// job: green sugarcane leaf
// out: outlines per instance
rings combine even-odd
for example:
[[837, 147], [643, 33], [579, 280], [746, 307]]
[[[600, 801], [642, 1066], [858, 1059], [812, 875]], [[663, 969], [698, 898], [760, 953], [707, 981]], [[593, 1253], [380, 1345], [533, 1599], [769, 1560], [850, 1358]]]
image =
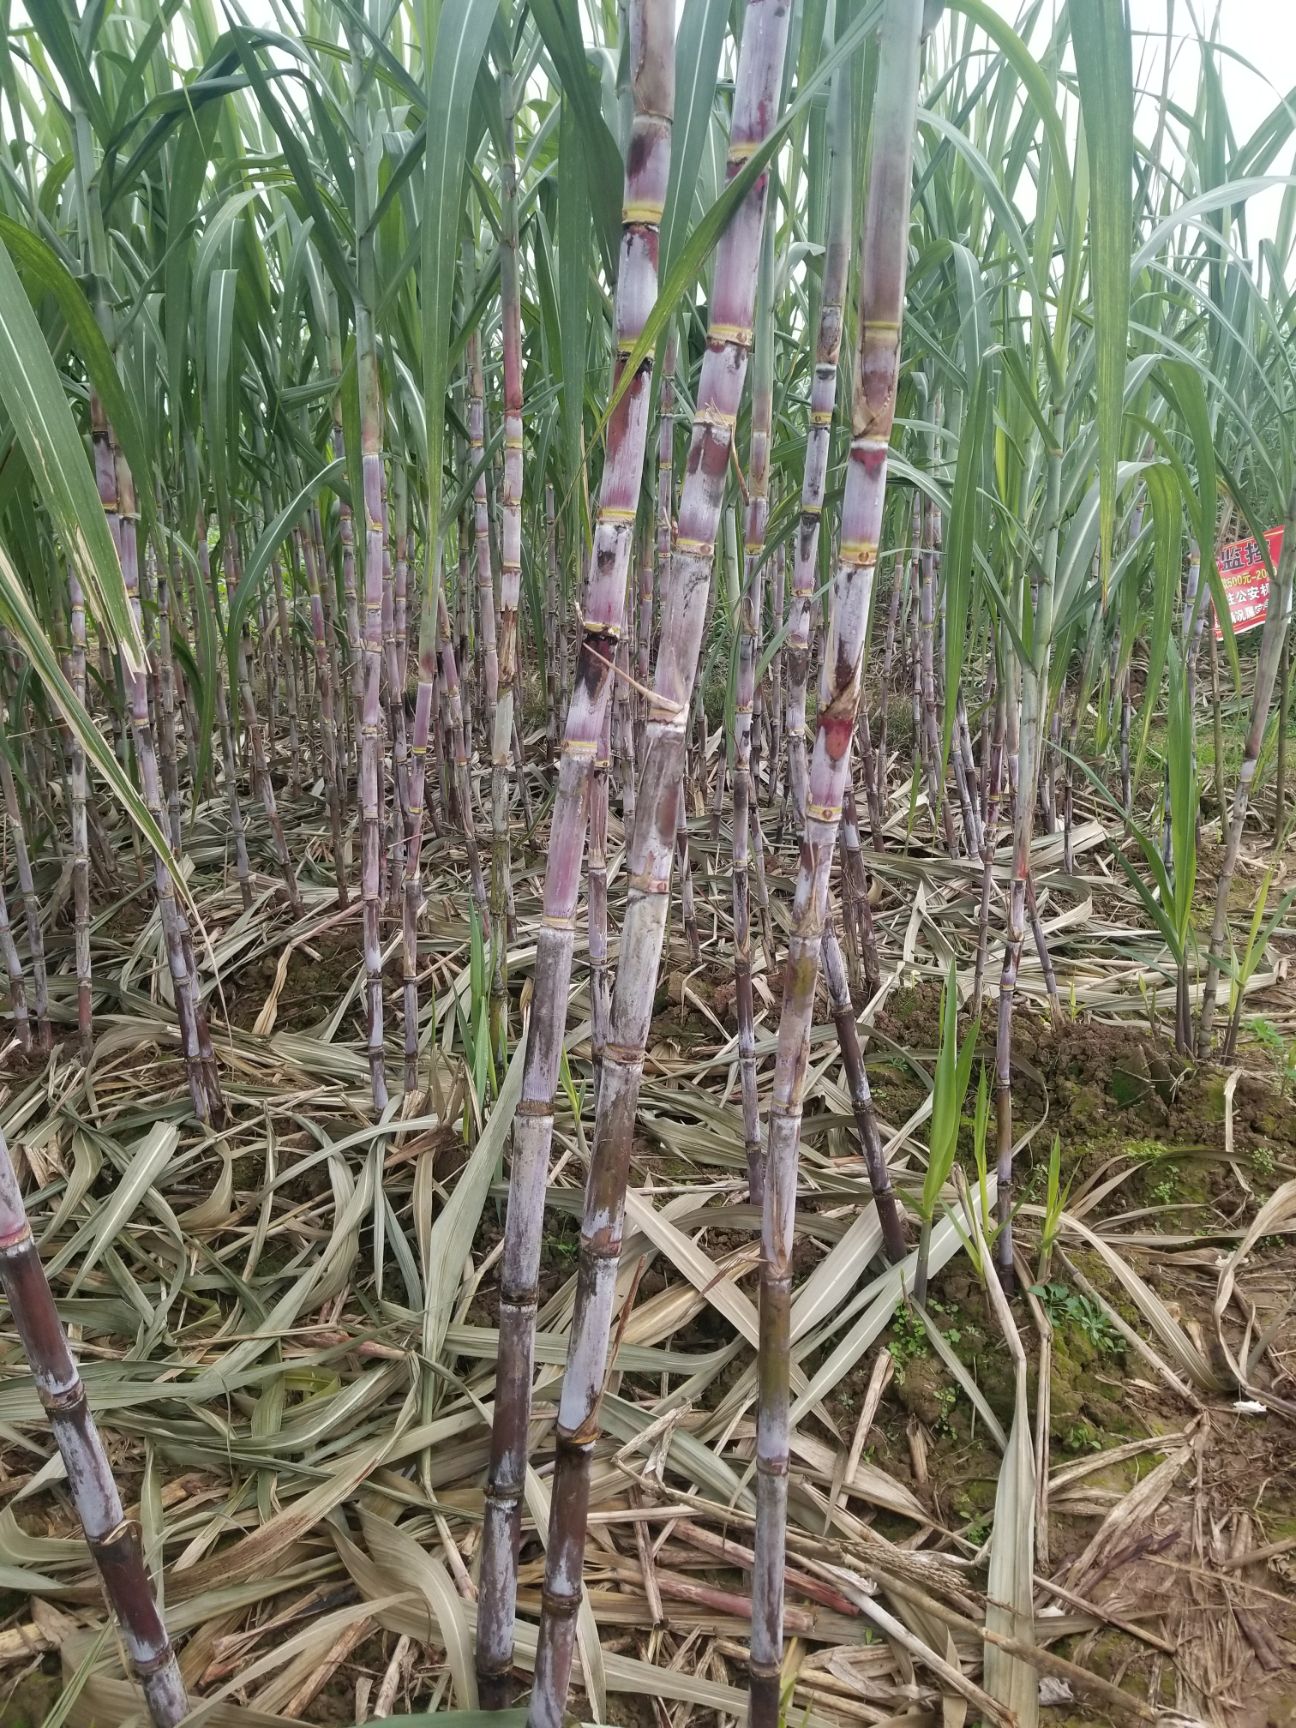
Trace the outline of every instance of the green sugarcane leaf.
[[[1176, 964], [1181, 964], [1183, 957], [1180, 946], [1178, 929], [1168, 910], [1169, 899], [1168, 882], [1165, 895], [1158, 897], [1124, 854], [1117, 849], [1114, 856], [1131, 885], [1136, 890], [1145, 910], [1159, 931]], [[1152, 854], [1159, 859], [1156, 849], [1152, 847]]]
[[1120, 455], [1130, 303], [1129, 255], [1133, 221], [1130, 139], [1133, 131], [1133, 83], [1131, 37], [1126, 0], [1087, 0], [1069, 11], [1092, 192], [1088, 217], [1095, 348], [1096, 419], [1098, 436], [1100, 507], [1100, 584], [1105, 608], [1117, 511], [1117, 467]]
[[583, 141], [594, 225], [608, 278], [614, 278], [620, 237], [623, 173], [620, 151], [602, 116], [597, 85], [587, 55], [575, 0], [529, 0], [529, 7], [572, 110]]
[[[1168, 465], [1152, 464], [1144, 475], [1152, 518], [1153, 554], [1152, 579], [1153, 584], [1151, 626], [1148, 632], [1148, 668], [1145, 690], [1160, 691], [1165, 667], [1179, 582], [1182, 513], [1179, 487], [1173, 470]], [[1139, 778], [1149, 737], [1154, 704], [1145, 700], [1134, 772], [1135, 784]]]
[[144, 669], [144, 649], [94, 479], [45, 338], [7, 250], [0, 245], [0, 392], [44, 503], [62, 539], [66, 555], [74, 562], [92, 615], [115, 642], [132, 670]]
[[339, 458], [328, 463], [300, 486], [297, 492], [264, 530], [242, 572], [237, 592], [230, 604], [225, 634], [225, 647], [232, 680], [236, 679], [237, 653], [242, 631], [276, 551], [302, 515], [310, 501], [323, 486], [337, 486], [346, 464]]
[[589, 186], [572, 103], [565, 95], [561, 104], [558, 191], [558, 293], [561, 370], [559, 405], [565, 473], [561, 496], [577, 498], [582, 490], [579, 483], [583, 462], [582, 420], [585, 396], [589, 331], [590, 285], [589, 257], [591, 226]]
[[350, 300], [354, 298], [356, 287], [350, 263], [338, 237], [338, 227], [331, 217], [319, 189], [319, 175], [302, 142], [300, 122], [286, 113], [271, 90], [271, 77], [261, 63], [258, 54], [263, 39], [250, 32], [238, 32], [236, 37], [241, 59], [256, 93], [259, 104], [276, 135], [306, 214], [313, 220], [316, 240], [322, 259], [340, 294]]
[[237, 458], [237, 450], [231, 450], [230, 441], [233, 429], [228, 421], [232, 391], [232, 370], [234, 339], [234, 318], [239, 273], [237, 269], [219, 268], [211, 272], [207, 305], [205, 397], [209, 429], [208, 446], [218, 502], [218, 512], [223, 532], [230, 517], [230, 495], [231, 457]]
[[71, 22], [77, 14], [61, 0], [30, 0], [27, 9], [40, 40], [58, 71], [75, 105], [83, 110], [98, 138], [106, 142], [110, 129], [109, 116], [95, 81], [86, 49], [82, 45]]
[[1184, 422], [1192, 440], [1197, 472], [1197, 486], [1194, 492], [1185, 495], [1185, 502], [1194, 521], [1194, 532], [1204, 560], [1209, 561], [1215, 542], [1218, 487], [1215, 450], [1205, 386], [1198, 367], [1176, 360], [1164, 360], [1158, 368], [1163, 385]]
[[697, 185], [702, 152], [713, 123], [720, 56], [730, 9], [728, 0], [685, 0], [677, 31], [675, 50], [675, 112], [672, 130], [670, 171], [660, 227], [659, 270], [665, 276], [674, 260], [677, 243], [690, 214]]
[[[83, 290], [51, 247], [41, 237], [6, 217], [0, 216], [0, 237], [13, 260], [35, 285], [52, 296], [67, 326], [71, 342], [101, 400], [133, 474], [143, 479], [152, 471], [149, 451], [131, 394], [123, 387], [111, 352]], [[139, 502], [147, 533], [153, 520], [153, 501], [149, 487], [141, 487]]]

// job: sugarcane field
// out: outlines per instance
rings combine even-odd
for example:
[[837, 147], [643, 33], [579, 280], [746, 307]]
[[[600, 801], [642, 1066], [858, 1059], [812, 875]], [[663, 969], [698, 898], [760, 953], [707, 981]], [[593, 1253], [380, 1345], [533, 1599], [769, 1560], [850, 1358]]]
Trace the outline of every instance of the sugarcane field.
[[1296, 1728], [1296, 14], [1278, 0], [2, 0], [0, 108], [0, 1728], [576, 1728]]

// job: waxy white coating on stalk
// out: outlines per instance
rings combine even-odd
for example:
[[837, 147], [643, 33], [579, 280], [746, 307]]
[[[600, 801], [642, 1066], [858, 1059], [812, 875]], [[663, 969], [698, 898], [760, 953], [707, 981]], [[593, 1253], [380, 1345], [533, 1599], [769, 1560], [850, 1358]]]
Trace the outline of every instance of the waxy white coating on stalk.
[[[709, 598], [714, 551], [751, 337], [767, 180], [762, 174], [739, 206], [717, 247], [707, 344], [702, 365], [649, 713], [636, 816], [627, 847], [628, 894], [587, 1186], [576, 1297], [561, 1401], [550, 1532], [529, 1724], [534, 1728], [561, 1728], [569, 1688], [586, 1526], [590, 1461], [598, 1427], [598, 1402], [606, 1366], [631, 1147], [643, 1061], [668, 908], [687, 724]], [[734, 95], [727, 170], [731, 178], [772, 128], [781, 91], [791, 0], [750, 0], [745, 16]]]
[[[614, 661], [624, 615], [630, 552], [646, 451], [651, 391], [651, 364], [647, 361], [627, 383], [611, 416], [583, 608], [583, 632], [564, 731], [551, 826], [520, 1104], [515, 1118], [501, 1277], [499, 1359], [481, 1558], [477, 1653], [478, 1682], [483, 1704], [501, 1705], [511, 1666], [521, 1499], [525, 1476], [544, 1194], [573, 957], [575, 919], [594, 761], [604, 729]], [[656, 297], [658, 228], [668, 183], [674, 90], [674, 0], [636, 0], [631, 8], [629, 49], [634, 115], [627, 157], [622, 234], [614, 318], [617, 349], [614, 385], [621, 383], [624, 366]]]
[[872, 161], [861, 247], [860, 316], [850, 448], [842, 510], [841, 535], [822, 662], [816, 736], [807, 784], [806, 816], [792, 916], [769, 1121], [765, 1201], [762, 1217], [757, 1437], [757, 1515], [752, 1583], [751, 1728], [774, 1728], [779, 1719], [789, 1428], [791, 1266], [803, 1092], [829, 886], [858, 709], [869, 602], [882, 524], [889, 442], [894, 412], [907, 254], [912, 154], [916, 115], [921, 15], [913, 0], [889, 0], [882, 21]]
[[849, 267], [851, 236], [851, 133], [850, 80], [844, 69], [834, 76], [829, 111], [829, 210], [820, 311], [807, 432], [800, 521], [795, 542], [786, 652], [789, 681], [786, 715], [786, 739], [789, 785], [797, 827], [804, 823], [806, 795], [806, 694], [809, 668], [811, 610], [815, 591], [821, 514], [826, 484], [842, 334], [842, 309]]

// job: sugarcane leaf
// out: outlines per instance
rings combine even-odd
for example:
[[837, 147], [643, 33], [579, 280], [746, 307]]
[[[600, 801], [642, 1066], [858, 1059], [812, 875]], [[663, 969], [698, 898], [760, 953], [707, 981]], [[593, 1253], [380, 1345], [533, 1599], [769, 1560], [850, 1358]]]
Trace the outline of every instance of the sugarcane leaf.
[[1117, 478], [1124, 399], [1130, 296], [1129, 252], [1133, 225], [1130, 141], [1133, 129], [1133, 77], [1130, 27], [1125, 0], [1092, 0], [1069, 11], [1092, 192], [1089, 209], [1089, 263], [1093, 298], [1100, 505], [1100, 584], [1105, 606], [1116, 520]]
[[[1162, 684], [1179, 582], [1181, 538], [1181, 503], [1178, 484], [1173, 470], [1168, 465], [1152, 464], [1144, 475], [1151, 510], [1153, 546], [1151, 627], [1148, 632], [1148, 669], [1145, 689], [1158, 691]], [[1145, 702], [1134, 776], [1137, 781], [1147, 746], [1153, 714], [1153, 704]]]
[[296, 493], [265, 528], [243, 570], [236, 593], [231, 600], [225, 632], [225, 645], [232, 681], [236, 676], [237, 652], [243, 629], [276, 552], [321, 487], [336, 487], [343, 474], [345, 463], [339, 458], [329, 462], [301, 485]]
[[572, 103], [565, 95], [561, 105], [558, 194], [558, 276], [560, 351], [562, 371], [559, 387], [559, 406], [563, 456], [566, 468], [563, 496], [584, 491], [578, 484], [583, 458], [582, 424], [586, 385], [590, 291], [589, 254], [591, 223], [588, 176]]
[[[82, 289], [55, 252], [39, 235], [0, 215], [0, 237], [11, 256], [36, 286], [52, 296], [67, 326], [71, 342], [98, 393], [132, 471], [143, 479], [151, 470], [148, 449], [131, 394], [122, 385], [112, 355]], [[139, 505], [147, 527], [152, 520], [153, 506], [150, 489], [142, 488]]]
[[76, 565], [91, 613], [117, 644], [128, 666], [137, 671], [144, 667], [144, 650], [99, 495], [47, 344], [7, 250], [0, 245], [0, 395], [12, 421], [44, 503], [62, 539], [65, 553]]
[[585, 153], [591, 212], [604, 266], [610, 278], [614, 276], [620, 235], [623, 174], [620, 151], [603, 118], [596, 81], [588, 60], [575, 0], [529, 0], [529, 7], [573, 113]]
[[[987, 1583], [986, 1629], [1027, 1647], [1035, 1642], [1033, 1602], [1034, 1536], [1036, 1517], [1035, 1471], [1027, 1395], [1025, 1362], [1017, 1363], [1013, 1420], [997, 1484]], [[984, 1676], [987, 1693], [1011, 1710], [1019, 1728], [1033, 1728], [1039, 1719], [1039, 1688], [1035, 1667], [1024, 1658], [989, 1641], [985, 1647]]]
[[675, 105], [668, 186], [660, 226], [659, 271], [666, 276], [674, 259], [678, 238], [692, 210], [702, 152], [713, 123], [720, 55], [730, 10], [727, 0], [685, 0], [678, 24], [675, 48]]
[[[426, 1295], [423, 1319], [423, 1350], [428, 1362], [440, 1361], [446, 1330], [449, 1325], [464, 1261], [480, 1221], [481, 1211], [501, 1157], [520, 1090], [526, 1037], [519, 1039], [484, 1130], [458, 1178], [450, 1198], [434, 1222], [428, 1239], [427, 1260], [424, 1270]], [[484, 1022], [477, 1040], [489, 1056], [489, 1028]], [[483, 1018], [488, 1003], [483, 999]]]

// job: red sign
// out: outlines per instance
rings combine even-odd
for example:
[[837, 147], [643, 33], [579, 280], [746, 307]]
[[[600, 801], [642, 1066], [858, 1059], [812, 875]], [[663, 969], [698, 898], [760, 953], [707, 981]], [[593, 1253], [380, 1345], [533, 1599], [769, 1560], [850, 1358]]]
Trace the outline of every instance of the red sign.
[[[1218, 569], [1227, 599], [1234, 634], [1239, 635], [1263, 625], [1267, 615], [1270, 581], [1259, 544], [1254, 538], [1228, 544], [1220, 548], [1217, 557]], [[1271, 561], [1276, 568], [1283, 545], [1283, 528], [1269, 530], [1265, 537]], [[1223, 640], [1223, 632], [1217, 620], [1214, 625], [1215, 640]]]

